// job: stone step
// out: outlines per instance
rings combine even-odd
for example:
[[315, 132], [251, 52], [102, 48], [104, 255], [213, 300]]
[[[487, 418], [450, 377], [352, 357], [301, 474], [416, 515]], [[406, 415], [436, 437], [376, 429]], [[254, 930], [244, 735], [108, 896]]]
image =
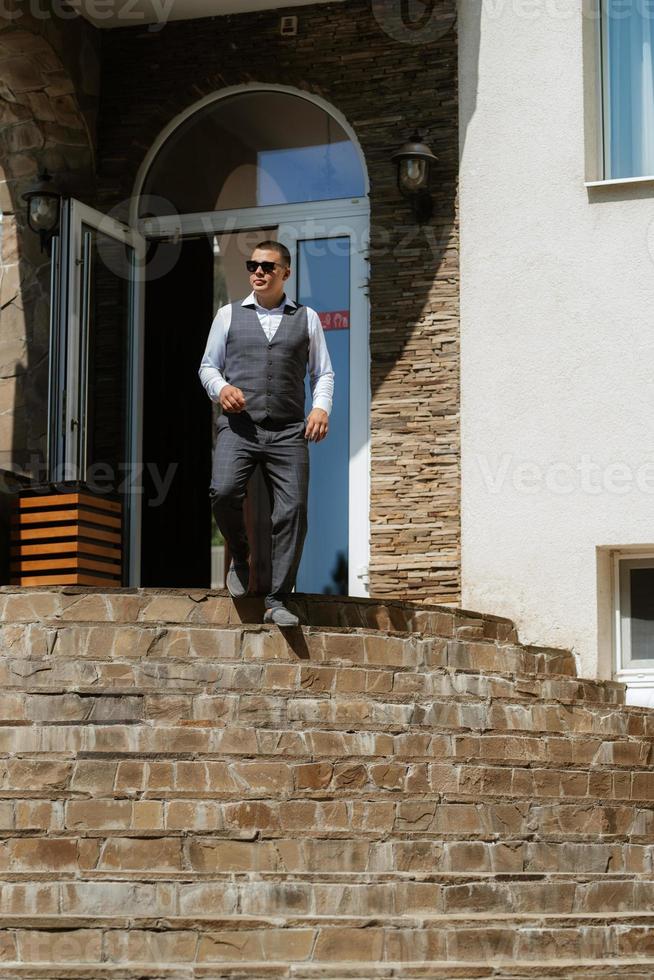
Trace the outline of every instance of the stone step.
[[0, 964], [0, 979], [5, 980], [98, 980], [106, 977], [115, 980], [249, 980], [267, 980], [272, 977], [287, 980], [382, 980], [386, 978], [419, 978], [433, 980], [528, 980], [568, 980], [572, 977], [592, 979], [620, 976], [621, 980], [650, 980], [654, 974], [654, 957], [597, 960], [561, 959], [553, 960], [515, 961], [499, 964], [479, 962], [424, 962], [420, 964], [331, 962], [327, 964], [293, 963], [234, 962], [207, 966], [177, 964], [173, 965], [129, 964], [122, 966], [104, 963], [91, 966], [63, 964], [55, 966], [12, 964], [6, 969]]
[[654, 712], [624, 706], [622, 685], [577, 679], [571, 651], [522, 645], [510, 621], [443, 607], [300, 595], [293, 600], [307, 626], [289, 632], [261, 624], [261, 599], [234, 604], [226, 594], [203, 591], [3, 588], [0, 602], [0, 978], [231, 978], [462, 977], [653, 977], [654, 955]]
[[0, 620], [0, 655], [11, 659], [28, 658], [135, 661], [151, 658], [220, 663], [272, 662], [297, 664], [299, 659], [311, 664], [435, 669], [442, 668], [515, 674], [576, 677], [575, 659], [570, 651], [521, 645], [517, 643], [484, 638], [444, 637], [418, 633], [388, 632], [362, 628], [327, 628], [305, 627], [283, 632], [274, 626], [250, 625], [214, 626], [199, 624], [55, 622], [15, 623]]
[[47, 760], [40, 757], [0, 760], [0, 800], [5, 800], [0, 809], [0, 820], [6, 820], [12, 807], [16, 820], [26, 821], [29, 809], [41, 801], [59, 801], [62, 806], [91, 797], [96, 801], [172, 801], [235, 800], [258, 799], [274, 794], [276, 800], [320, 798], [355, 800], [373, 795], [376, 800], [395, 800], [399, 794], [435, 798], [484, 799], [645, 802], [654, 801], [654, 774], [648, 766], [641, 771], [572, 769], [498, 766], [449, 762], [411, 763], [402, 760], [306, 762], [273, 759], [160, 761], [156, 760]]
[[532, 736], [526, 732], [448, 733], [338, 730], [312, 729], [269, 729], [235, 725], [222, 727], [197, 722], [189, 725], [134, 724], [0, 725], [0, 765], [4, 754], [28, 758], [35, 753], [49, 756], [48, 762], [64, 763], [77, 754], [100, 761], [108, 756], [153, 758], [170, 761], [216, 761], [233, 756], [284, 757], [308, 762], [322, 760], [333, 763], [348, 761], [354, 765], [364, 759], [403, 760], [419, 763], [445, 762], [550, 766], [631, 768], [651, 766], [653, 751], [651, 738], [589, 736], [584, 734]]
[[223, 802], [211, 800], [109, 800], [27, 801], [22, 805], [11, 800], [0, 801], [0, 837], [9, 840], [16, 834], [47, 833], [49, 841], [72, 833], [82, 838], [114, 838], [125, 842], [118, 849], [133, 851], [143, 835], [164, 841], [169, 851], [179, 853], [179, 837], [205, 833], [224, 840], [246, 840], [257, 836], [272, 839], [294, 835], [298, 838], [350, 837], [354, 831], [366, 840], [395, 839], [426, 840], [491, 840], [500, 838], [507, 842], [523, 840], [582, 840], [590, 835], [601, 835], [604, 840], [625, 840], [646, 843], [654, 837], [654, 801], [626, 803], [540, 801], [527, 798], [480, 802], [478, 795], [462, 797], [380, 799], [375, 795], [373, 799], [285, 800], [261, 798]]
[[562, 705], [559, 701], [480, 699], [459, 696], [418, 698], [411, 694], [389, 693], [374, 694], [315, 692], [277, 690], [273, 693], [220, 691], [193, 695], [176, 693], [52, 692], [0, 691], [0, 726], [40, 724], [113, 723], [137, 724], [157, 723], [163, 726], [255, 723], [267, 727], [293, 727], [299, 720], [309, 726], [349, 726], [354, 722], [375, 727], [402, 727], [406, 730], [427, 726], [432, 731], [447, 729], [489, 731], [569, 731], [580, 733], [654, 737], [654, 721], [642, 709], [630, 707], [616, 714], [615, 705], [580, 703]]
[[577, 874], [607, 873], [649, 874], [654, 868], [654, 844], [625, 841], [513, 840], [401, 839], [375, 840], [360, 836], [300, 838], [296, 835], [257, 839], [228, 839], [205, 835], [186, 837], [182, 834], [175, 837], [64, 837], [12, 836], [0, 841], [0, 875], [108, 874], [148, 881], [172, 874], [203, 875], [219, 872], [330, 873], [395, 872], [519, 874], [557, 874], [574, 868]]
[[383, 980], [387, 978], [419, 978], [433, 980], [528, 980], [569, 980], [573, 977], [592, 979], [620, 976], [621, 980], [650, 980], [654, 974], [654, 958], [638, 957], [595, 960], [568, 959], [517, 961], [507, 963], [436, 961], [419, 963], [357, 963], [349, 962], [312, 963], [229, 962], [207, 966], [178, 964], [156, 966], [141, 963], [120, 965], [104, 963], [91, 966], [62, 964], [55, 966], [12, 964], [5, 969], [0, 963], [0, 979], [5, 980], [99, 980], [106, 977], [115, 980], [250, 980], [267, 980], [272, 977], [287, 980]]
[[[227, 694], [201, 695], [191, 700], [175, 695], [119, 695], [105, 698], [30, 694], [26, 701], [19, 692], [5, 692], [0, 699], [0, 753], [22, 751], [92, 751], [92, 741], [106, 742], [108, 751], [160, 751], [140, 747], [162, 738], [195, 746], [192, 751], [213, 752], [215, 741], [224, 739], [224, 725], [230, 730], [256, 725], [258, 729], [335, 732], [355, 730], [372, 734], [441, 734], [466, 733], [472, 738], [493, 735], [551, 735], [633, 739], [652, 742], [654, 738], [654, 713], [642, 708], [596, 704], [563, 705], [557, 702], [513, 702], [457, 700], [445, 698], [396, 698], [355, 695], [294, 695]], [[17, 726], [22, 728], [17, 740]]]
[[147, 882], [126, 880], [107, 874], [95, 878], [46, 880], [43, 875], [27, 881], [0, 879], [0, 907], [4, 915], [142, 915], [145, 909], [150, 916], [233, 915], [409, 915], [423, 913], [547, 913], [570, 914], [630, 912], [654, 908], [654, 876], [617, 875], [589, 876], [556, 875], [552, 877], [509, 875], [497, 879], [489, 876], [420, 874], [246, 875], [225, 874], [191, 876], [187, 873], [183, 877]]
[[[264, 610], [262, 598], [250, 598], [234, 603], [226, 591], [163, 589], [113, 589], [109, 591], [84, 587], [51, 587], [46, 590], [0, 586], [0, 621], [10, 623], [43, 621], [125, 623], [192, 623], [219, 626], [248, 623], [261, 624]], [[289, 603], [307, 625], [349, 628], [365, 628], [384, 631], [417, 632], [438, 636], [498, 640], [502, 642], [518, 641], [513, 622], [505, 618], [443, 606], [388, 600], [364, 599], [355, 597], [296, 595]]]
[[484, 962], [541, 961], [545, 959], [604, 960], [608, 957], [628, 959], [650, 954], [654, 943], [654, 914], [629, 912], [568, 915], [544, 914], [461, 914], [406, 916], [228, 916], [158, 917], [144, 916], [0, 916], [3, 960], [31, 964], [74, 963], [185, 964], [268, 963], [319, 963], [348, 962], [422, 964], [426, 961]]
[[266, 695], [301, 693], [333, 695], [339, 694], [364, 695], [374, 698], [385, 695], [509, 701], [527, 702], [539, 700], [570, 704], [593, 703], [618, 705], [624, 703], [625, 685], [609, 681], [581, 680], [573, 677], [490, 672], [469, 672], [452, 668], [421, 669], [386, 666], [351, 667], [344, 664], [225, 663], [218, 661], [192, 661], [149, 656], [139, 661], [89, 659], [29, 656], [24, 658], [0, 657], [0, 689], [8, 692], [21, 691], [36, 693], [63, 691], [107, 696], [125, 694], [141, 696], [154, 693], [196, 696], [200, 694], [245, 692]]

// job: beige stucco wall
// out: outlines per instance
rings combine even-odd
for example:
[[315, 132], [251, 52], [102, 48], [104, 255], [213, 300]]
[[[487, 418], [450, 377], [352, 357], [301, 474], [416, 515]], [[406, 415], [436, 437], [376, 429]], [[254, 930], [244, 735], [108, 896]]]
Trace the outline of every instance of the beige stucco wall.
[[610, 616], [606, 616], [608, 561], [598, 561], [598, 547], [654, 544], [654, 184], [590, 189], [583, 182], [595, 175], [596, 162], [584, 147], [593, 147], [595, 84], [591, 58], [594, 21], [572, 0], [534, 2], [461, 0], [460, 11], [462, 414], [462, 565], [464, 606], [514, 617], [526, 641], [573, 646], [585, 676], [610, 673]]

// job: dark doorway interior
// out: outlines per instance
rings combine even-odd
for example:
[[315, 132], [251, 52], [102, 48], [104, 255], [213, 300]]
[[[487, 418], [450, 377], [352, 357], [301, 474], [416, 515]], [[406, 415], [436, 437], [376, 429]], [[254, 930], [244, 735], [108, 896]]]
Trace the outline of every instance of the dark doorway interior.
[[[213, 316], [213, 251], [211, 237], [183, 240], [177, 244], [157, 243], [149, 257], [149, 268], [154, 271], [146, 289], [143, 458], [145, 466], [144, 481], [141, 584], [145, 587], [208, 588], [211, 584], [211, 517], [210, 502], [212, 408], [197, 374]], [[160, 485], [165, 479], [167, 491], [163, 492]]]

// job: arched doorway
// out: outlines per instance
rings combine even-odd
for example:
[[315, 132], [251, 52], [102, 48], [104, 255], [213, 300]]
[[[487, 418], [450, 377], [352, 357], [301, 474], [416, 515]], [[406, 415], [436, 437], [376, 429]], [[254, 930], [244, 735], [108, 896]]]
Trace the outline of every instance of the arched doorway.
[[[141, 560], [139, 584], [154, 586], [209, 586], [211, 525], [208, 492], [214, 412], [196, 375], [213, 315], [219, 306], [246, 296], [250, 290], [244, 264], [256, 242], [274, 237], [291, 251], [293, 272], [286, 291], [291, 298], [315, 308], [321, 316], [336, 376], [336, 394], [327, 441], [311, 448], [311, 481], [308, 534], [297, 584], [298, 591], [366, 594], [369, 539], [369, 369], [367, 281], [368, 191], [364, 159], [348, 122], [323, 100], [286, 87], [253, 85], [224, 90], [192, 106], [163, 130], [139, 170], [130, 221], [151, 244], [141, 354], [140, 388], [131, 398], [142, 435], [145, 493], [138, 531]], [[255, 479], [249, 493], [255, 532], [264, 540], [266, 528], [265, 495]], [[262, 554], [256, 573], [265, 578], [266, 560]]]

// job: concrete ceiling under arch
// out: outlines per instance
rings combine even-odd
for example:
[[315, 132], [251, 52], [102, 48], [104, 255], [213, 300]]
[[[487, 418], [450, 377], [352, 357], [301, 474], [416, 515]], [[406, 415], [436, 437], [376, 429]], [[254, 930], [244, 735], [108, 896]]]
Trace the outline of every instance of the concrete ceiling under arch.
[[273, 9], [278, 9], [286, 14], [290, 8], [322, 2], [343, 2], [343, 0], [284, 0], [283, 5], [277, 0], [70, 0], [70, 5], [97, 27], [102, 28], [126, 27], [144, 25], [159, 25], [163, 27], [168, 20], [194, 19]]

